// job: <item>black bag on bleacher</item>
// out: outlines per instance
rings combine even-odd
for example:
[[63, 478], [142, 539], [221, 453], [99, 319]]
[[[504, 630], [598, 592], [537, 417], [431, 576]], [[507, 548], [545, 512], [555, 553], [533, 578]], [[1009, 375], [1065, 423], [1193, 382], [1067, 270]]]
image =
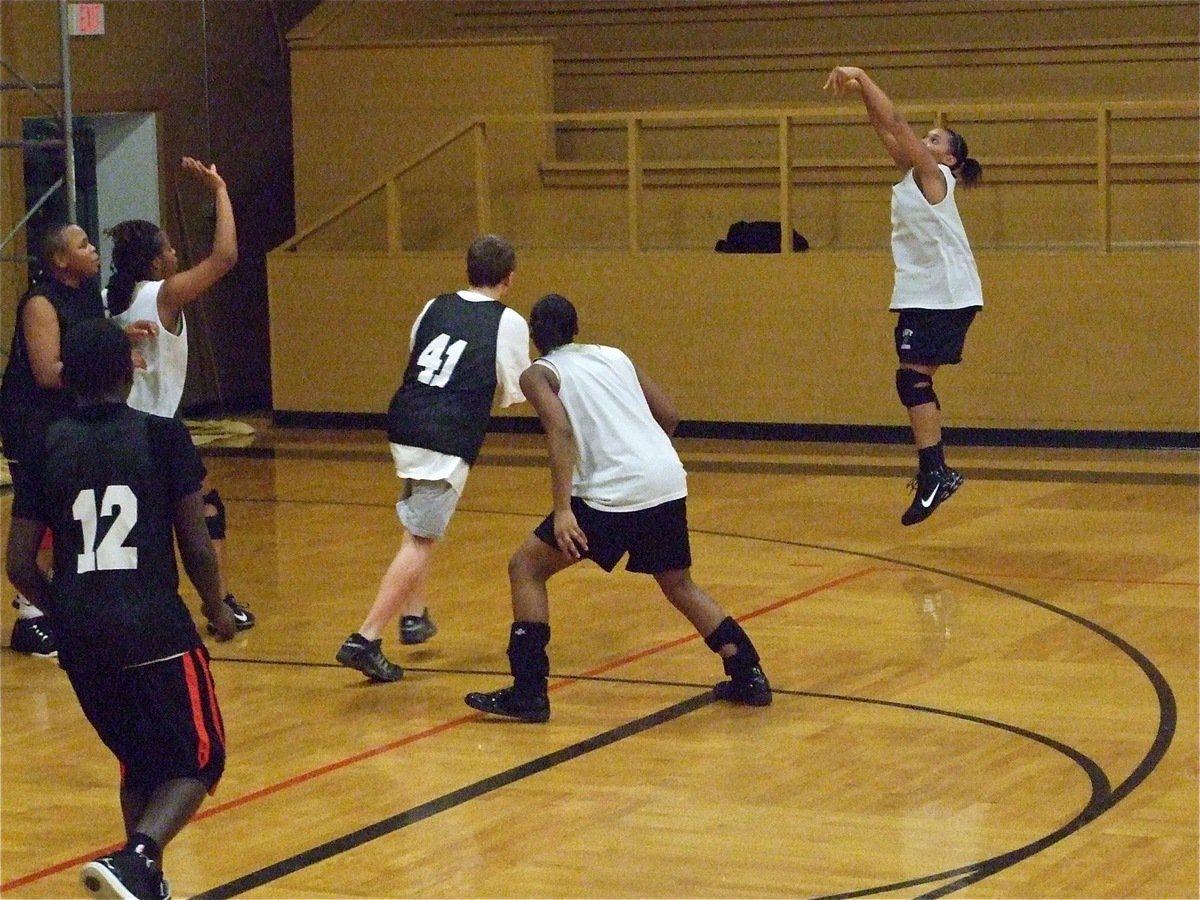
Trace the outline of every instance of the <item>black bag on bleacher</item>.
[[[729, 227], [726, 238], [717, 241], [714, 248], [715, 252], [734, 253], [779, 253], [781, 249], [781, 224], [777, 221], [738, 221]], [[798, 231], [792, 229], [792, 250], [803, 251], [810, 249], [807, 241]]]

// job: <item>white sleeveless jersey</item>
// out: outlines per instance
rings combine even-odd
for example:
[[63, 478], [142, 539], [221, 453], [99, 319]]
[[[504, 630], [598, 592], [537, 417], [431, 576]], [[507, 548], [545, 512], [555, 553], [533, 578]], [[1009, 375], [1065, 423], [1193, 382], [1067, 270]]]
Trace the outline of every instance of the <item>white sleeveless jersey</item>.
[[891, 209], [892, 229], [892, 250], [896, 269], [894, 287], [890, 308], [958, 309], [983, 305], [982, 289], [974, 257], [955, 202], [955, 179], [949, 167], [938, 165], [946, 179], [947, 195], [940, 203], [931, 204], [921, 192], [911, 169], [893, 189]]
[[669, 437], [653, 417], [631, 361], [624, 353], [613, 347], [573, 343], [562, 346], [534, 362], [554, 370], [560, 381], [558, 395], [570, 419], [578, 452], [571, 493], [591, 506], [604, 511], [625, 512], [649, 508], [687, 496], [686, 473]]
[[188, 352], [186, 319], [181, 311], [179, 334], [173, 334], [164, 326], [159, 316], [157, 301], [163, 281], [145, 281], [135, 285], [132, 302], [127, 310], [112, 318], [123, 327], [137, 321], [148, 320], [160, 326], [157, 337], [144, 339], [135, 344], [145, 357], [147, 369], [135, 369], [133, 386], [127, 404], [136, 409], [159, 416], [172, 417], [176, 415], [181, 401], [187, 372]]

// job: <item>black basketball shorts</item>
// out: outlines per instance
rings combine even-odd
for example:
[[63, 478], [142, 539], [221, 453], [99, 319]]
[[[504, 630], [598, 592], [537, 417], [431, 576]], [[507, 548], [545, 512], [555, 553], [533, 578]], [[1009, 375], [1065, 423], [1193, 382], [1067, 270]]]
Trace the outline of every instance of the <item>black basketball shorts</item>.
[[[624, 554], [630, 554], [625, 568], [630, 572], [652, 574], [690, 568], [691, 560], [686, 511], [686, 497], [645, 509], [629, 512], [613, 512], [597, 510], [576, 497], [571, 497], [571, 505], [577, 521], [587, 538], [588, 550], [583, 557], [593, 560], [606, 571], [611, 572]], [[535, 528], [534, 534], [550, 547], [556, 547], [552, 513]]]
[[86, 717], [120, 763], [122, 784], [147, 792], [172, 779], [191, 778], [201, 781], [212, 794], [223, 772], [226, 752], [223, 724], [209, 665], [209, 654], [202, 645], [177, 657], [128, 669], [108, 670], [72, 666], [67, 673]]
[[961, 309], [939, 310], [919, 308], [908, 308], [900, 309], [894, 332], [895, 345], [899, 363], [930, 365], [956, 364], [961, 361], [966, 334], [981, 306]]

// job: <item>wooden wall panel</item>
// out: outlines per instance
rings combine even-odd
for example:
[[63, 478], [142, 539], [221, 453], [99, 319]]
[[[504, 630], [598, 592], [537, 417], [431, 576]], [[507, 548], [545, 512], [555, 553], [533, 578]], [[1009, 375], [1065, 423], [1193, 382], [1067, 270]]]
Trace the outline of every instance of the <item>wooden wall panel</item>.
[[[788, 258], [677, 252], [644, 253], [523, 251], [518, 245], [519, 269], [510, 304], [525, 314], [541, 293], [560, 291], [578, 304], [582, 340], [617, 344], [673, 393], [686, 420], [896, 425], [906, 422], [894, 396], [890, 314], [891, 262], [886, 253], [807, 253]], [[1197, 297], [1200, 293], [1196, 256], [1190, 250], [1103, 254], [1083, 251], [1052, 253], [982, 253], [978, 256], [987, 305], [970, 334], [964, 364], [939, 374], [949, 427], [1196, 431], [1199, 420]], [[273, 253], [270, 260], [273, 384], [277, 411], [381, 414], [396, 386], [407, 354], [408, 329], [425, 299], [465, 284], [463, 254], [419, 253], [385, 256]]]
[[540, 40], [493, 42], [443, 43], [428, 45], [315, 46], [292, 42], [292, 76], [297, 226], [301, 229], [368, 185], [421, 153], [425, 148], [450, 134], [472, 115], [503, 112], [550, 112], [551, 106], [549, 74], [550, 44]]

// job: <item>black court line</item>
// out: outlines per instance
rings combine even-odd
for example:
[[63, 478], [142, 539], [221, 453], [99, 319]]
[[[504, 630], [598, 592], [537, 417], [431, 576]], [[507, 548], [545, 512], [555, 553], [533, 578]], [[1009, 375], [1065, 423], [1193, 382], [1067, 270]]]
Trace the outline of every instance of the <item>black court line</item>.
[[[843, 893], [825, 895], [824, 900], [861, 897], [954, 879], [919, 896], [922, 900], [947, 896], [1012, 866], [1071, 835], [1106, 812], [1135, 790], [1156, 768], [1170, 747], [1177, 727], [1177, 705], [1173, 691], [1164, 675], [1145, 654], [1110, 630], [1082, 616], [1030, 595], [976, 578], [908, 560], [863, 551], [784, 539], [768, 538], [707, 530], [705, 534], [811, 549], [888, 563], [932, 573], [1008, 596], [1074, 622], [1116, 647], [1142, 671], [1155, 693], [1159, 708], [1159, 724], [1150, 748], [1126, 778], [1113, 788], [1103, 770], [1081, 751], [1035, 732], [971, 715], [882, 700], [813, 694], [833, 698], [945, 715], [996, 727], [1041, 743], [1068, 757], [1084, 770], [1092, 785], [1092, 794], [1086, 806], [1063, 826], [1018, 848], [947, 871]], [[325, 859], [475, 797], [693, 711], [714, 701], [711, 691], [687, 701], [472, 785], [244, 877], [213, 889], [217, 892], [236, 885], [234, 893], [203, 893], [197, 897], [227, 897]], [[278, 873], [244, 885], [245, 879], [261, 877], [260, 873]], [[763, 611], [742, 616], [751, 618]], [[410, 818], [419, 810], [420, 818]]]
[[[1107, 628], [1080, 615], [1018, 591], [975, 578], [915, 562], [862, 551], [783, 539], [750, 538], [770, 543], [813, 549], [865, 559], [870, 559], [920, 570], [997, 592], [1064, 618], [1089, 630], [1121, 651], [1141, 670], [1153, 689], [1159, 706], [1159, 722], [1155, 737], [1145, 755], [1125, 779], [1113, 789], [1098, 793], [1094, 790], [1092, 800], [1079, 815], [1059, 829], [1022, 847], [979, 862], [968, 868], [956, 882], [921, 896], [931, 898], [946, 896], [1011, 866], [1070, 835], [1109, 810], [1139, 786], [1159, 764], [1171, 745], [1177, 726], [1177, 706], [1174, 694], [1165, 676], [1144, 653]], [[829, 896], [838, 898], [866, 896], [894, 888], [889, 885]], [[745, 535], [708, 531], [712, 535], [746, 539]], [[907, 882], [897, 887], [911, 886]]]
[[195, 900], [214, 900], [233, 897], [340, 854], [508, 785], [678, 718], [694, 710], [715, 702], [715, 696], [709, 691], [559, 750], [479, 781], [273, 864], [193, 896]]
[[[1200, 486], [1200, 469], [1195, 473], [1056, 469], [983, 466], [962, 468], [969, 480], [991, 481]], [[909, 464], [826, 463], [759, 460], [734, 461], [694, 459], [685, 452], [681, 454], [688, 472], [817, 476], [911, 478], [915, 469]], [[199, 450], [204, 456], [329, 461], [374, 461], [385, 463], [389, 461], [387, 454], [376, 451], [338, 449], [334, 448], [206, 447]], [[548, 464], [545, 455], [490, 453], [484, 452], [478, 464], [522, 468], [542, 468]]]
[[[707, 706], [715, 699], [708, 689], [703, 694], [457, 790], [196, 895], [197, 899], [231, 897], [291, 874], [514, 783]], [[825, 896], [822, 900], [861, 897], [957, 879], [920, 896], [931, 898], [953, 893], [1023, 859], [1069, 835], [1105, 811], [1119, 799], [1103, 769], [1088, 755], [1062, 742], [1029, 729], [980, 716], [918, 704], [849, 695], [776, 688], [775, 695], [856, 703], [951, 718], [1003, 731], [1040, 744], [1067, 758], [1085, 774], [1091, 786], [1090, 798], [1082, 810], [1060, 828], [1025, 845], [983, 860], [897, 882]], [[599, 676], [554, 675], [569, 680], [695, 688], [706, 687], [691, 683]], [[498, 674], [476, 670], [420, 669], [445, 674]], [[254, 663], [264, 661], [238, 659], [221, 661]]]

